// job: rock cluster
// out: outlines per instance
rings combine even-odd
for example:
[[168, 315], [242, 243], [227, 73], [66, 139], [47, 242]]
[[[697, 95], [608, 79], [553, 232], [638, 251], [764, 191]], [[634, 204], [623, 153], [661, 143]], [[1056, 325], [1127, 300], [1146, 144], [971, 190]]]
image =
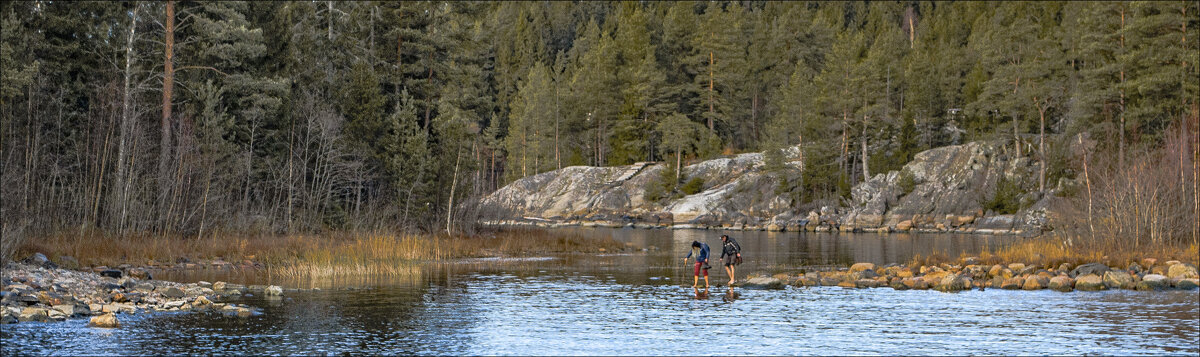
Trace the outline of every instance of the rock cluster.
[[894, 264], [878, 267], [870, 263], [858, 263], [849, 268], [814, 272], [807, 272], [793, 276], [778, 274], [772, 277], [757, 276], [739, 283], [745, 288], [769, 288], [784, 284], [795, 286], [837, 286], [847, 288], [890, 287], [897, 290], [920, 290], [931, 289], [948, 292], [991, 288], [1021, 290], [1034, 290], [1049, 289], [1066, 292], [1075, 290], [1090, 291], [1113, 289], [1146, 290], [1180, 289], [1187, 290], [1196, 289], [1200, 282], [1196, 265], [1174, 261], [1169, 261], [1161, 265], [1145, 264], [1152, 268], [1143, 270], [1139, 264], [1131, 264], [1127, 267], [1111, 267], [1096, 263], [1082, 265], [1073, 269], [1067, 264], [1054, 268], [1043, 268], [1036, 264], [1028, 265], [1022, 263], [986, 265], [979, 264], [922, 266], [914, 267]]
[[266, 295], [282, 295], [283, 289], [277, 286], [253, 286], [249, 288], [234, 284], [201, 282], [193, 284], [184, 284], [119, 275], [115, 278], [110, 274], [103, 275], [87, 271], [76, 271], [59, 268], [49, 263], [36, 261], [36, 257], [23, 263], [11, 262], [4, 266], [0, 282], [0, 323], [13, 323], [31, 321], [61, 321], [71, 318], [92, 316], [89, 325], [100, 327], [119, 327], [118, 314], [155, 311], [215, 311], [240, 316], [249, 316], [260, 313], [248, 307], [215, 302], [226, 296], [239, 295], [242, 290], [262, 292]]

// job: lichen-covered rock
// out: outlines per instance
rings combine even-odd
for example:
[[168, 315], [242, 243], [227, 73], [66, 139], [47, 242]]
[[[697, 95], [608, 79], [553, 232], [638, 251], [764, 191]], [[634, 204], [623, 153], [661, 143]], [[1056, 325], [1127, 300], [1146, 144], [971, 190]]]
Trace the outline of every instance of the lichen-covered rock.
[[[900, 171], [880, 173], [853, 187], [849, 207], [832, 207], [804, 215], [794, 211], [796, 204], [790, 195], [776, 192], [777, 180], [765, 172], [763, 153], [749, 153], [703, 161], [682, 168], [683, 180], [700, 179], [704, 183], [700, 192], [682, 197], [648, 200], [645, 193], [671, 163], [641, 164], [613, 167], [572, 166], [519, 179], [483, 198], [480, 203], [481, 220], [486, 223], [558, 224], [564, 222], [615, 225], [638, 224], [699, 228], [723, 226], [738, 229], [796, 230], [805, 229], [887, 229], [891, 227], [904, 231], [919, 227], [976, 226], [990, 232], [1032, 231], [1044, 221], [1045, 201], [1040, 194], [1026, 194], [1020, 199], [1036, 202], [1016, 215], [985, 216], [980, 203], [992, 195], [999, 177], [1021, 177], [1035, 173], [1036, 163], [1029, 158], [1008, 157], [1001, 141], [987, 141], [936, 148], [919, 153], [901, 171], [912, 174], [916, 183], [910, 193], [900, 188]], [[799, 147], [784, 149], [786, 165], [798, 168]]]
[[1178, 263], [1169, 266], [1166, 276], [1172, 280], [1181, 279], [1200, 278], [1200, 274], [1198, 274], [1196, 267], [1190, 264], [1184, 263]]
[[101, 315], [92, 317], [89, 321], [89, 326], [105, 328], [114, 328], [119, 327], [119, 321], [113, 313], [106, 313]]
[[1111, 289], [1121, 288], [1126, 289], [1131, 289], [1135, 287], [1132, 276], [1127, 272], [1116, 270], [1111, 270], [1103, 274], [1103, 281], [1105, 286]]
[[857, 272], [867, 270], [875, 270], [875, 264], [866, 262], [862, 262], [854, 264], [850, 267], [850, 272]]
[[937, 290], [945, 292], [951, 292], [971, 289], [971, 280], [964, 276], [956, 274], [949, 274], [942, 278], [934, 287]]
[[1106, 287], [1101, 277], [1095, 274], [1087, 274], [1080, 276], [1078, 276], [1075, 282], [1075, 289], [1085, 291], [1095, 291], [1104, 290]]
[[1148, 274], [1143, 276], [1141, 281], [1136, 286], [1137, 290], [1149, 291], [1150, 290], [1162, 290], [1170, 287], [1170, 281], [1166, 276], [1157, 274]]
[[756, 277], [745, 280], [740, 286], [749, 289], [783, 289], [785, 285], [782, 280], [772, 277]]
[[1072, 290], [1073, 280], [1069, 277], [1060, 275], [1052, 278], [1049, 281], [1048, 288], [1057, 291], [1068, 292]]

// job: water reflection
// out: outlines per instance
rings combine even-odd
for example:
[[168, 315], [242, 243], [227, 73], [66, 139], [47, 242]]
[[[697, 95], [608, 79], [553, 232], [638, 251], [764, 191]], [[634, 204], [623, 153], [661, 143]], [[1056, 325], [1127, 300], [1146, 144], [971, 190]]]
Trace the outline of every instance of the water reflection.
[[[216, 314], [162, 314], [123, 316], [123, 327], [116, 330], [91, 329], [81, 319], [59, 324], [4, 325], [0, 330], [3, 354], [344, 354], [348, 353], [437, 355], [656, 354], [1192, 354], [1200, 353], [1200, 312], [1196, 291], [1067, 293], [994, 290], [949, 294], [930, 291], [895, 291], [890, 289], [790, 288], [785, 290], [697, 289], [657, 279], [629, 283], [621, 271], [568, 266], [563, 268], [496, 266], [489, 268], [447, 265], [432, 267], [414, 284], [404, 282], [365, 289], [339, 289], [287, 294], [283, 299], [248, 298], [239, 301], [264, 308], [265, 314], [245, 319]], [[696, 348], [711, 345], [719, 334], [721, 348]]]

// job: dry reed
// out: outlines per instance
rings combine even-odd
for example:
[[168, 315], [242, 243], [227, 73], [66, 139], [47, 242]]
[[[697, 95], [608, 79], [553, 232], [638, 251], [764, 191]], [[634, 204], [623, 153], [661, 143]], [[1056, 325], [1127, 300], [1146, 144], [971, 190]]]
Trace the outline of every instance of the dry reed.
[[218, 259], [233, 262], [249, 259], [268, 265], [272, 274], [288, 277], [305, 277], [309, 278], [366, 275], [396, 276], [413, 274], [417, 263], [472, 257], [499, 256], [523, 256], [540, 254], [577, 253], [621, 250], [625, 245], [610, 238], [603, 239], [578, 236], [567, 236], [542, 230], [511, 230], [488, 235], [460, 236], [399, 234], [380, 232], [356, 233], [337, 233], [325, 235], [254, 235], [240, 236], [216, 234], [204, 238], [186, 237], [162, 237], [144, 234], [115, 236], [97, 232], [67, 233], [25, 240], [14, 254], [20, 258], [38, 251], [59, 262], [62, 256], [73, 256], [82, 266], [172, 264], [182, 258], [192, 261]]

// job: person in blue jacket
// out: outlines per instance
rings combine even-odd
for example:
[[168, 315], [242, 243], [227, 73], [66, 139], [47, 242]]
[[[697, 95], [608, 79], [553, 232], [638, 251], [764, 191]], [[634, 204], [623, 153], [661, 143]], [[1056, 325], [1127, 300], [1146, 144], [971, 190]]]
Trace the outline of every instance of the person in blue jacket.
[[709, 286], [708, 273], [709, 265], [707, 264], [709, 255], [710, 248], [707, 244], [697, 241], [692, 241], [691, 250], [687, 256], [683, 259], [685, 263], [689, 257], [695, 259], [694, 268], [694, 277], [693, 288], [697, 288], [698, 281], [701, 271], [703, 271], [705, 282], [705, 289], [707, 290]]

